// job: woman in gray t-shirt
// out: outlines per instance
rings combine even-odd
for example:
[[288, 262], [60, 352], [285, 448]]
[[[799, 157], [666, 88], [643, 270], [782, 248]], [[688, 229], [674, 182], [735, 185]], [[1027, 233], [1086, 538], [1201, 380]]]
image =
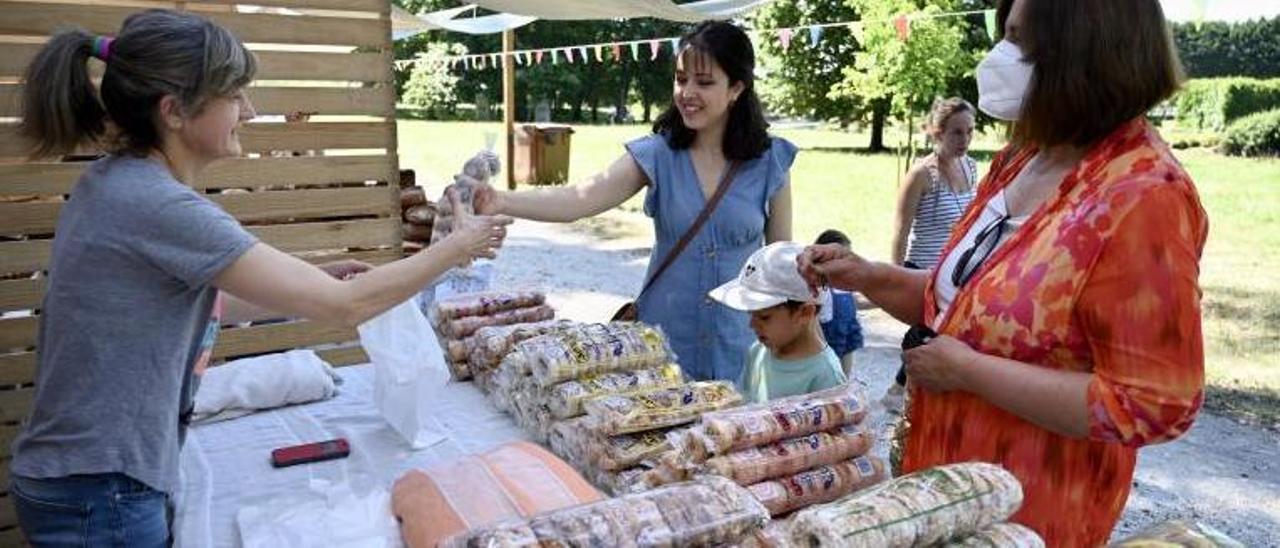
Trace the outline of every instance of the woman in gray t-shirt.
[[[89, 165], [60, 213], [41, 313], [35, 395], [31, 415], [13, 445], [11, 490], [21, 528], [31, 544], [109, 545], [164, 546], [169, 542], [165, 500], [176, 489], [182, 410], [189, 406], [193, 370], [207, 361], [219, 324], [257, 308], [352, 327], [411, 297], [449, 267], [494, 254], [505, 236], [506, 218], [470, 217], [457, 220], [452, 235], [422, 253], [375, 269], [356, 262], [315, 267], [258, 241], [224, 211], [188, 186], [211, 161], [242, 154], [236, 129], [256, 114], [243, 90], [255, 74], [255, 58], [230, 32], [195, 14], [153, 9], [127, 18], [115, 40], [72, 29], [55, 34], [34, 59], [26, 74], [22, 132], [33, 144], [34, 157], [62, 153], [104, 137], [109, 119], [117, 151]], [[106, 62], [100, 88], [94, 87], [86, 64], [90, 55]]]

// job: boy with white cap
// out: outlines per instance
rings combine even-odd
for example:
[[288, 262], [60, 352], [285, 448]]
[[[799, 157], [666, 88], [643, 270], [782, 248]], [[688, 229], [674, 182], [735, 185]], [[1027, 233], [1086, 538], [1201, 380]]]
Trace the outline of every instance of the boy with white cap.
[[725, 305], [751, 314], [750, 326], [759, 338], [748, 351], [742, 375], [738, 381], [739, 388], [747, 399], [757, 403], [787, 396], [808, 393], [840, 385], [847, 381], [839, 359], [820, 336], [818, 324], [819, 297], [815, 297], [798, 271], [797, 257], [805, 247], [797, 242], [776, 242], [759, 250], [749, 257], [737, 278], [711, 291], [710, 296]]

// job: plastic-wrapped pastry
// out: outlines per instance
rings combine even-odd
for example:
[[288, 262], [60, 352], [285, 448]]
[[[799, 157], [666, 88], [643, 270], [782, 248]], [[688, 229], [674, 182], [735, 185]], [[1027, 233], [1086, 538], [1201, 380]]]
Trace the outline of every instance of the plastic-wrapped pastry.
[[538, 305], [532, 307], [512, 309], [484, 316], [469, 316], [442, 321], [439, 327], [440, 333], [447, 338], [462, 339], [469, 337], [482, 327], [527, 323], [549, 320], [554, 317], [554, 309], [547, 305]]
[[618, 470], [636, 465], [646, 460], [655, 458], [672, 448], [667, 438], [673, 433], [678, 435], [683, 428], [678, 427], [674, 429], [660, 429], [600, 438], [594, 443], [588, 446], [588, 462], [593, 463], [602, 470]]
[[728, 477], [745, 486], [755, 484], [770, 478], [777, 478], [821, 466], [842, 462], [867, 453], [873, 442], [873, 437], [867, 430], [858, 425], [848, 425], [837, 430], [815, 433], [797, 438], [793, 438], [758, 447], [745, 449], [708, 459], [704, 467], [707, 471]]
[[[969, 536], [947, 542], [944, 546], [950, 548], [985, 548], [989, 547], [1010, 548], [1045, 548], [1045, 544], [1042, 538], [1034, 531], [1022, 525], [1013, 523], [998, 523], [987, 527]], [[1205, 548], [1216, 548], [1216, 544]], [[1179, 543], [1177, 546], [1186, 546]]]
[[546, 300], [544, 293], [537, 291], [497, 291], [453, 296], [436, 302], [437, 318], [442, 321], [470, 316], [486, 316], [509, 310], [532, 307], [544, 304]]
[[567, 320], [547, 320], [539, 322], [483, 327], [477, 330], [469, 340], [468, 361], [476, 369], [496, 367], [518, 342], [568, 327], [573, 324]]
[[533, 364], [533, 374], [541, 385], [548, 386], [587, 375], [625, 370], [660, 366], [673, 361], [665, 336], [655, 327], [639, 323], [619, 322], [608, 324], [604, 332], [574, 333], [574, 331], [545, 335], [558, 338], [562, 344], [542, 346], [538, 358]]
[[1021, 506], [1023, 495], [1021, 485], [1013, 475], [995, 464], [970, 462], [934, 467], [895, 479], [828, 504], [813, 506], [797, 512], [793, 519], [793, 534], [802, 545], [829, 547], [895, 547], [926, 546], [975, 533], [992, 524], [1006, 521]]
[[752, 494], [776, 516], [816, 504], [826, 503], [876, 484], [887, 478], [886, 467], [882, 461], [873, 457], [862, 456], [854, 459], [830, 465], [826, 465], [784, 477], [755, 484], [748, 487]]
[[851, 382], [844, 385], [813, 393], [788, 397], [768, 402], [705, 415], [699, 428], [692, 431], [681, 445], [691, 459], [701, 461], [707, 457], [827, 430], [861, 422], [867, 412], [867, 403], [859, 387]]
[[591, 418], [583, 416], [554, 423], [551, 427], [548, 436], [548, 445], [553, 453], [567, 461], [577, 469], [584, 470], [588, 467], [588, 447], [596, 441], [597, 437], [591, 429]]
[[651, 430], [693, 422], [704, 413], [740, 404], [743, 399], [732, 383], [724, 381], [690, 383], [680, 387], [643, 392], [627, 395], [606, 396], [586, 402], [587, 413], [597, 419], [600, 432], [606, 435], [616, 435]]
[[683, 382], [683, 373], [677, 364], [671, 363], [657, 368], [590, 375], [561, 383], [550, 388], [547, 402], [553, 415], [559, 420], [585, 414], [584, 402], [595, 397], [614, 394], [626, 394], [658, 388], [675, 387]]
[[471, 532], [465, 540], [465, 546], [489, 548], [543, 547], [587, 547], [591, 546], [632, 547], [714, 546], [741, 542], [768, 522], [768, 511], [743, 488], [726, 479], [711, 476], [697, 481], [667, 486], [643, 492], [546, 513], [529, 519], [512, 521]]

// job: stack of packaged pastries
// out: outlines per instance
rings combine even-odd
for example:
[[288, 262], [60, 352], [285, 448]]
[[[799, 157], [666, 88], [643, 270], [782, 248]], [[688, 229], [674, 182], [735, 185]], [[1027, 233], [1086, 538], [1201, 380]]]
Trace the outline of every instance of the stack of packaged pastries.
[[886, 480], [887, 473], [884, 461], [868, 455], [873, 442], [872, 434], [861, 424], [869, 411], [860, 387], [849, 384], [826, 390], [703, 415], [700, 424], [673, 436], [672, 449], [660, 456], [658, 466], [646, 473], [641, 483], [651, 485], [669, 483], [707, 474], [723, 476], [746, 488], [776, 517], [812, 505], [831, 501]]
[[743, 399], [730, 382], [687, 382], [660, 329], [638, 322], [615, 322], [606, 324], [570, 324], [549, 329], [544, 333], [515, 343], [488, 377], [489, 394], [496, 407], [512, 414], [516, 420], [535, 440], [545, 444], [595, 483], [614, 493], [625, 492], [647, 469], [644, 464], [671, 448], [668, 435], [697, 420], [701, 414], [738, 405]]
[[969, 462], [935, 467], [897, 478], [827, 504], [817, 505], [797, 512], [788, 525], [791, 542], [798, 546], [828, 547], [986, 546], [997, 546], [1015, 548], [1042, 548], [1045, 544], [1035, 532], [1021, 525], [1006, 522], [1021, 506], [1023, 495], [1021, 485], [1013, 475], [999, 466], [987, 463]]
[[539, 291], [498, 291], [460, 295], [447, 298], [435, 303], [435, 325], [455, 380], [465, 380], [471, 378], [472, 372], [469, 362], [479, 343], [488, 342], [475, 339], [476, 333], [484, 328], [503, 326], [519, 326], [551, 320], [555, 315], [554, 309], [547, 305], [545, 295]]
[[688, 482], [544, 513], [530, 518], [512, 520], [470, 531], [441, 545], [446, 546], [493, 548], [595, 546], [626, 547], [729, 546], [737, 544], [750, 537], [766, 525], [769, 519], [768, 512], [745, 489], [723, 478], [709, 477]]

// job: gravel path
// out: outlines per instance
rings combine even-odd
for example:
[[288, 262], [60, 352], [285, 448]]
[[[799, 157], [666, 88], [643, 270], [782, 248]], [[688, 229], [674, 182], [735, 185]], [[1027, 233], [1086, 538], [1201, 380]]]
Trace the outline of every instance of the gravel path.
[[[1118, 538], [1153, 523], [1172, 518], [1200, 521], [1217, 528], [1249, 546], [1274, 546], [1280, 543], [1280, 451], [1280, 434], [1265, 429], [1241, 425], [1218, 415], [1203, 412], [1189, 435], [1173, 442], [1140, 450], [1134, 490], [1115, 533]], [[496, 283], [501, 286], [538, 286], [548, 291], [548, 299], [563, 317], [584, 321], [604, 321], [639, 290], [650, 250], [645, 240], [605, 240], [568, 227], [521, 221], [513, 225], [507, 245], [496, 263]], [[877, 309], [861, 312], [867, 346], [856, 354], [855, 379], [866, 385], [872, 398], [883, 394], [898, 366], [898, 343], [906, 327]], [[872, 417], [879, 425], [884, 412], [876, 412]]]

